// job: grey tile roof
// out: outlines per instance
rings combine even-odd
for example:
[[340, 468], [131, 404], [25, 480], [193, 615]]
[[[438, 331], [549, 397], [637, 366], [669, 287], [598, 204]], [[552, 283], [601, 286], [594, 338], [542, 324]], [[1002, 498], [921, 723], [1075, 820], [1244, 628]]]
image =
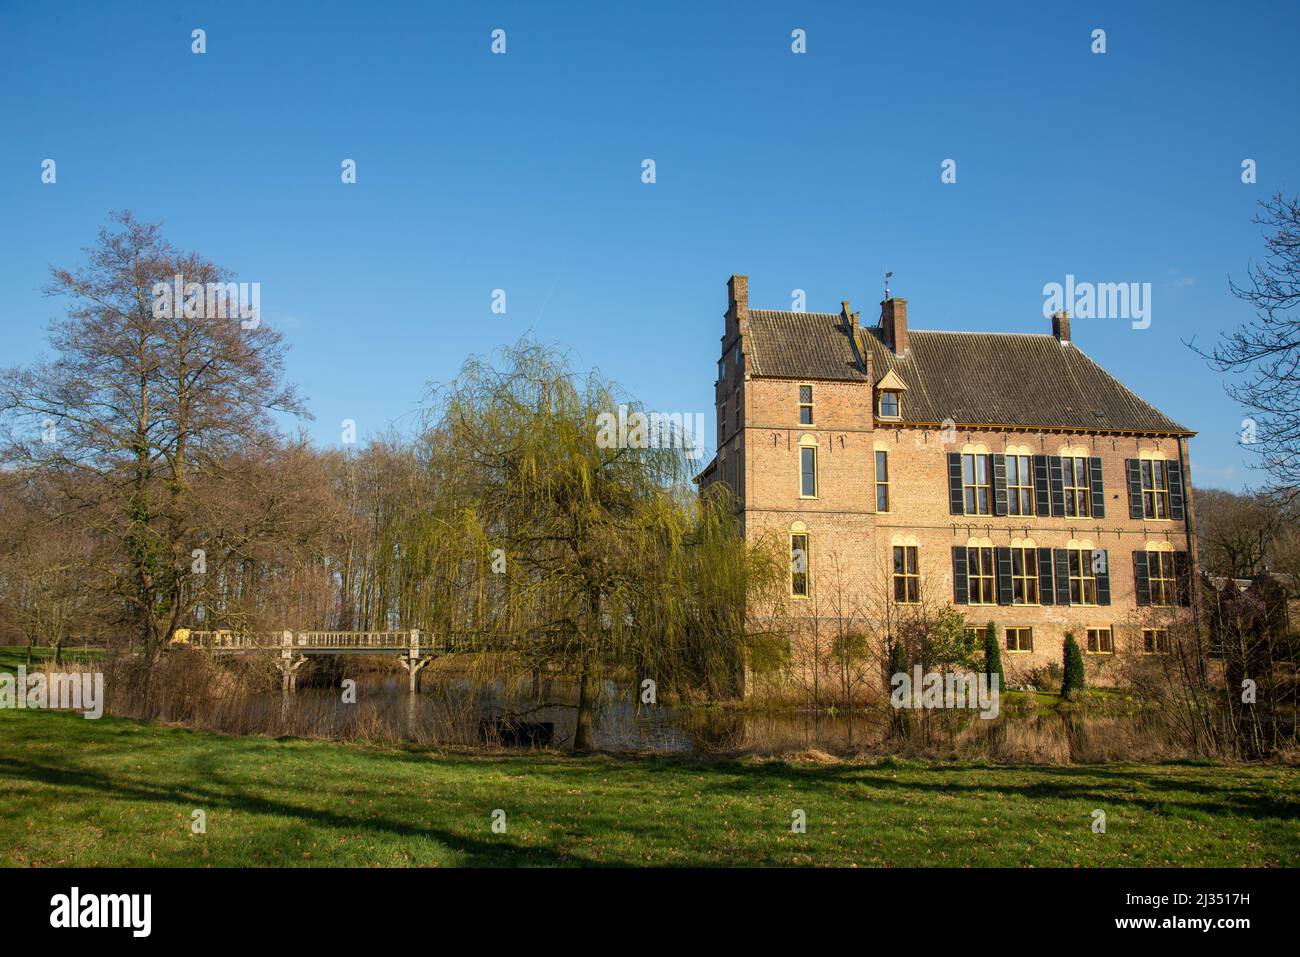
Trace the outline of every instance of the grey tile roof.
[[[898, 359], [885, 344], [879, 327], [860, 328], [860, 348], [870, 353], [875, 382], [893, 369], [907, 386], [902, 405], [903, 422], [940, 423], [950, 419], [959, 426], [981, 425], [1070, 428], [1092, 431], [1130, 431], [1188, 435], [1194, 434], [1138, 397], [1074, 345], [1063, 345], [1051, 334], [960, 332], [909, 330], [909, 354]], [[840, 314], [750, 310], [750, 372], [763, 377], [867, 381], [866, 367]]]
[[862, 366], [840, 314], [762, 310], [750, 310], [749, 354], [751, 371], [756, 375], [783, 378], [807, 378], [858, 381], [867, 381], [866, 369]]

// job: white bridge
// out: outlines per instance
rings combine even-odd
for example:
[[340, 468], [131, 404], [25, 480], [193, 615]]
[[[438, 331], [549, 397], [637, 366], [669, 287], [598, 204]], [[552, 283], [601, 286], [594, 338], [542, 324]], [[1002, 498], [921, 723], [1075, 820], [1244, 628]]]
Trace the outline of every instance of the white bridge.
[[204, 631], [177, 629], [171, 643], [175, 647], [189, 647], [217, 654], [273, 653], [282, 674], [284, 692], [296, 691], [296, 673], [309, 656], [322, 655], [395, 653], [409, 675], [411, 692], [417, 691], [420, 671], [434, 658], [453, 652], [453, 642], [422, 633], [418, 629], [386, 631], [318, 631], [238, 632], [230, 630]]

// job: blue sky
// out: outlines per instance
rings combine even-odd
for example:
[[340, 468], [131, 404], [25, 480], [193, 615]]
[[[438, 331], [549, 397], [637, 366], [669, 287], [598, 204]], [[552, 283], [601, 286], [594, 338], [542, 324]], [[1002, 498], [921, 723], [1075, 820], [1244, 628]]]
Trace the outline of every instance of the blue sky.
[[[886, 268], [915, 328], [1048, 332], [1042, 288], [1048, 281], [1151, 282], [1151, 327], [1136, 331], [1127, 320], [1075, 320], [1074, 341], [1144, 398], [1199, 434], [1192, 447], [1196, 484], [1237, 488], [1256, 480], [1237, 441], [1243, 414], [1223, 397], [1222, 380], [1181, 343], [1206, 342], [1251, 314], [1226, 288], [1263, 249], [1254, 204], [1277, 189], [1299, 191], [1300, 4], [853, 4], [706, 3], [652, 4], [0, 3], [0, 81], [3, 85], [0, 203], [8, 237], [0, 271], [8, 302], [0, 327], [0, 366], [29, 361], [39, 353], [56, 304], [40, 296], [49, 264], [72, 265], [113, 208], [164, 221], [168, 237], [261, 284], [263, 317], [287, 334], [290, 376], [305, 388], [320, 443], [338, 443], [341, 419], [354, 418], [362, 435], [409, 423], [430, 382], [451, 379], [467, 355], [487, 352], [529, 330], [617, 380], [653, 410], [705, 413], [712, 438], [712, 392], [728, 275], [748, 273], [753, 307], [789, 308], [793, 288], [806, 289], [809, 309], [835, 311], [845, 297], [873, 321]], [[357, 184], [340, 183], [343, 159], [357, 160]], [[490, 53], [492, 29], [506, 30], [507, 54]], [[57, 184], [40, 183], [44, 158], [57, 160]], [[207, 53], [191, 53], [192, 29], [206, 29]], [[1258, 183], [1242, 184], [1241, 162], [1256, 160]], [[943, 160], [957, 160], [957, 183], [940, 182]], [[490, 311], [494, 288], [507, 291], [506, 315]], [[806, 30], [807, 53], [791, 53], [793, 29]], [[641, 183], [644, 158], [655, 160], [657, 183]], [[1106, 30], [1106, 53], [1090, 52], [1095, 28]]]

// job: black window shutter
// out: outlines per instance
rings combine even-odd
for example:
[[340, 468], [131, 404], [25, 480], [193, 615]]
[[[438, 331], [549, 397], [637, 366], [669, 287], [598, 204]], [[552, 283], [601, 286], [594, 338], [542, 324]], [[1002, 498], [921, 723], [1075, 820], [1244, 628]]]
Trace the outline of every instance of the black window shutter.
[[1064, 549], [1053, 549], [1055, 582], [1056, 604], [1060, 606], [1067, 606], [1071, 605], [1070, 596], [1069, 569], [1068, 560], [1068, 551]]
[[1141, 473], [1139, 459], [1126, 459], [1125, 462], [1128, 491], [1130, 519], [1143, 519], [1143, 505]]
[[950, 513], [959, 515], [964, 514], [962, 479], [962, 462], [960, 453], [951, 452], [947, 454], [950, 506]]
[[1037, 551], [1037, 556], [1039, 587], [1039, 602], [1043, 605], [1053, 605], [1055, 601], [1053, 570], [1053, 558], [1052, 549], [1047, 547], [1039, 547]]
[[1051, 514], [1049, 489], [1047, 455], [1034, 455], [1032, 458], [1033, 464], [1035, 495], [1035, 510], [1038, 517], [1046, 517]]
[[1092, 517], [1102, 519], [1105, 515], [1105, 498], [1101, 457], [1090, 457], [1089, 462], [1089, 475], [1091, 495], [1091, 505]]
[[1111, 605], [1108, 552], [1103, 549], [1093, 550], [1094, 563], [1097, 555], [1101, 555], [1100, 568], [1095, 572], [1097, 605]]
[[1184, 489], [1181, 462], [1170, 460], [1168, 464], [1169, 500], [1170, 516], [1172, 520], [1184, 520]]
[[1012, 583], [1012, 571], [1011, 550], [1009, 546], [1000, 546], [995, 548], [995, 564], [998, 605], [1011, 605], [1013, 600]]
[[1184, 551], [1174, 552], [1174, 568], [1176, 584], [1176, 591], [1178, 603], [1183, 606], [1189, 606], [1191, 602], [1191, 582], [1189, 552]]
[[1064, 503], [1063, 468], [1061, 456], [1049, 456], [1047, 460], [1050, 491], [1050, 515], [1056, 517], [1063, 517], [1065, 513]]
[[966, 546], [954, 546], [952, 550], [954, 593], [954, 603], [959, 604], [969, 604], [968, 582], [967, 551]]
[[1135, 597], [1137, 606], [1149, 606], [1151, 602], [1149, 574], [1147, 555], [1146, 551], [1134, 551], [1133, 556], [1135, 587]]
[[993, 470], [994, 494], [993, 511], [996, 516], [1005, 516], [1008, 512], [1007, 472], [1006, 454], [993, 454], [992, 458]]

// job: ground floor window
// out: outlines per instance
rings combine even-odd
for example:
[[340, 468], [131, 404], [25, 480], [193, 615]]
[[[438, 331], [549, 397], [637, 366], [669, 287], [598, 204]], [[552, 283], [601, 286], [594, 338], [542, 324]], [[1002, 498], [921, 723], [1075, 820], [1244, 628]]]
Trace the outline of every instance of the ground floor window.
[[1110, 628], [1088, 628], [1086, 636], [1086, 649], [1088, 653], [1097, 654], [1114, 654], [1113, 634]]
[[1143, 652], [1150, 654], [1167, 654], [1170, 650], [1170, 644], [1168, 630], [1161, 628], [1142, 628]]
[[1032, 627], [1010, 627], [1005, 628], [1006, 638], [1006, 650], [1016, 652], [1029, 652], [1033, 650]]

